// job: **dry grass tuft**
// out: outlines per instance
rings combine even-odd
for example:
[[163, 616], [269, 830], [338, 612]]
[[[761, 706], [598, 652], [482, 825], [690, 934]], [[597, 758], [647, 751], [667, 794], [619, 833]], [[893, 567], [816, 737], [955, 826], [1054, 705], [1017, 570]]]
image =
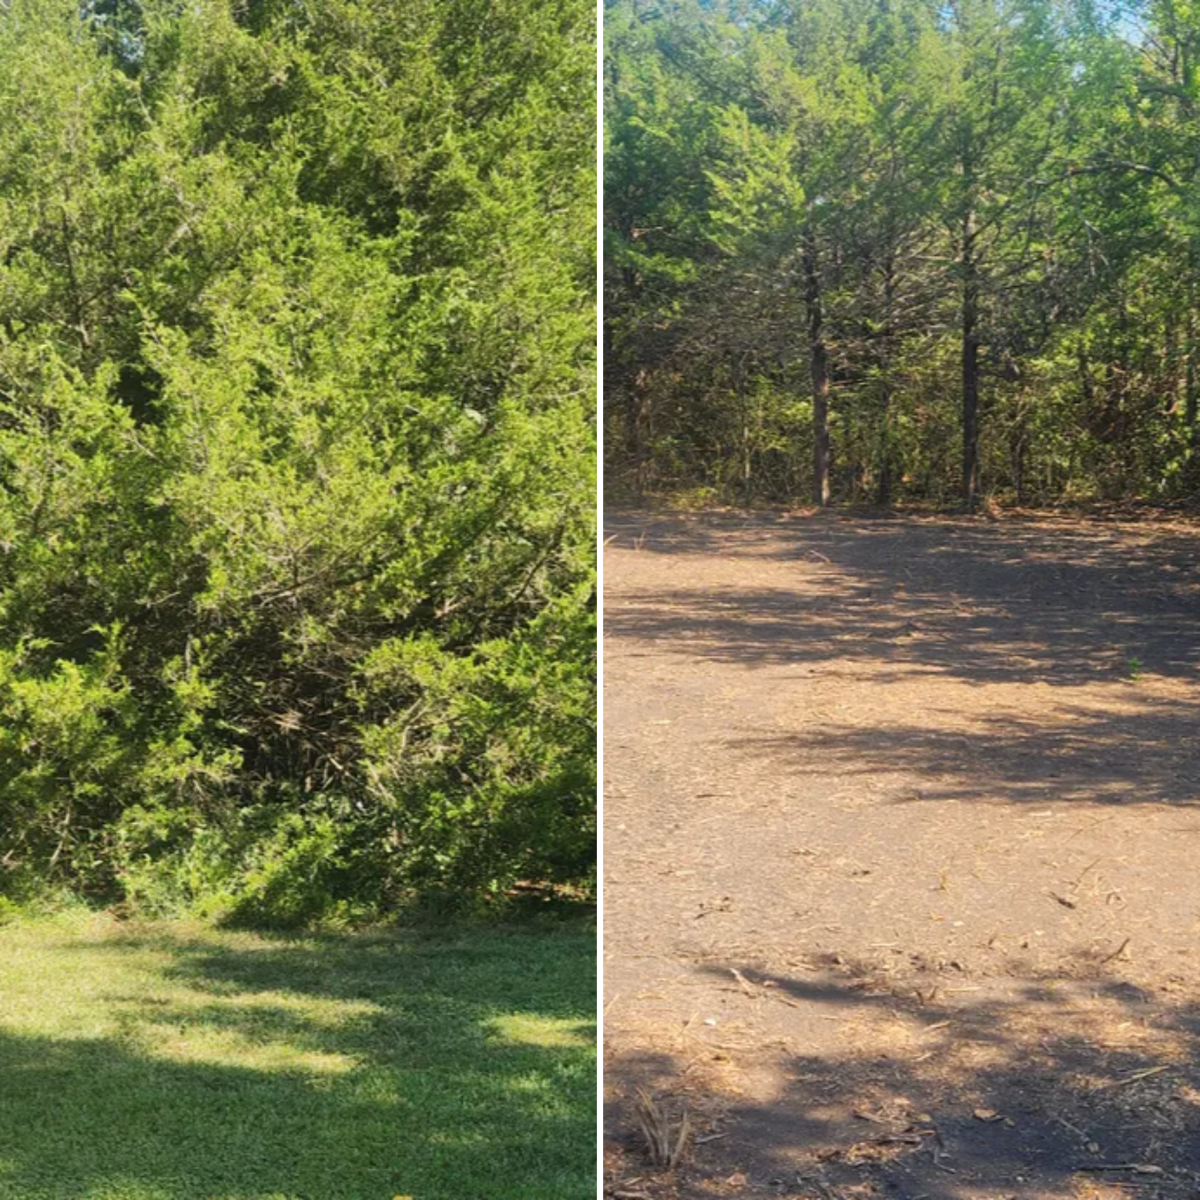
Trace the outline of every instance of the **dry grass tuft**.
[[686, 1150], [691, 1131], [689, 1115], [685, 1108], [678, 1122], [673, 1121], [671, 1115], [664, 1106], [643, 1089], [638, 1089], [635, 1115], [640, 1131], [644, 1137], [651, 1162], [656, 1169], [673, 1170], [681, 1161]]

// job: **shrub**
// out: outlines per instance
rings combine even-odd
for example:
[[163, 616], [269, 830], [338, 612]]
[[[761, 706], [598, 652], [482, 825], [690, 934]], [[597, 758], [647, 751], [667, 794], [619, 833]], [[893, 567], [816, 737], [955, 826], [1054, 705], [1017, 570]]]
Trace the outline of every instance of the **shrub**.
[[592, 863], [594, 764], [594, 330], [593, 11], [586, 3], [508, 0], [483, 23], [470, 1], [389, 6], [334, 0], [237, 8], [222, 0], [79, 10], [65, 0], [16, 0], [0, 14], [0, 858], [3, 892], [55, 885], [162, 909], [198, 905], [239, 917], [299, 922], [346, 902], [386, 909], [424, 890], [478, 894], [524, 877], [585, 879]]

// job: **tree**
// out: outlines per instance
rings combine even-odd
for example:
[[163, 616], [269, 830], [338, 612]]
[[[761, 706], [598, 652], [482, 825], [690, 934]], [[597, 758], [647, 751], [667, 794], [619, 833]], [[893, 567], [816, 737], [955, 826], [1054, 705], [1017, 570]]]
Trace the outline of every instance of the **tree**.
[[15, 0], [0, 17], [0, 308], [6, 317], [0, 339], [0, 886], [13, 893], [59, 884], [156, 905], [195, 903], [233, 913], [298, 920], [343, 904], [381, 911], [426, 889], [498, 890], [516, 878], [587, 880], [594, 836], [593, 327], [592, 12], [571, 2], [386, 6], [342, 0], [235, 8], [226, 3], [117, 5], [81, 14], [63, 0]]

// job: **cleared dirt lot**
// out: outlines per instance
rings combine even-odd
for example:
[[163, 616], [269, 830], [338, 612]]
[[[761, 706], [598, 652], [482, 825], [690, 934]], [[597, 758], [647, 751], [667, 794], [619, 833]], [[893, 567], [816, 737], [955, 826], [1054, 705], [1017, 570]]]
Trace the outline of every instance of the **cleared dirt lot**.
[[[682, 518], [626, 512], [610, 517], [605, 556], [605, 991], [607, 1186], [610, 1195], [967, 1198], [1200, 1197], [1200, 569], [1200, 531], [1166, 522], [721, 514]], [[636, 1086], [648, 1088], [666, 1113], [690, 1111], [695, 1143], [676, 1173], [649, 1170], [629, 1105]]]

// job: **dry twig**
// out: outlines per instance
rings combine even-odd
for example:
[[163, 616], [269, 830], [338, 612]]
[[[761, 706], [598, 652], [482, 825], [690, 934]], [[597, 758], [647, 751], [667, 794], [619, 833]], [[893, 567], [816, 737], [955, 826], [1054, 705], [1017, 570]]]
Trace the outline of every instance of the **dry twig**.
[[1159, 1074], [1172, 1068], [1173, 1064], [1165, 1064], [1138, 1071], [1117, 1080], [1098, 1085], [1094, 1090], [1099, 1091], [1118, 1087]]

